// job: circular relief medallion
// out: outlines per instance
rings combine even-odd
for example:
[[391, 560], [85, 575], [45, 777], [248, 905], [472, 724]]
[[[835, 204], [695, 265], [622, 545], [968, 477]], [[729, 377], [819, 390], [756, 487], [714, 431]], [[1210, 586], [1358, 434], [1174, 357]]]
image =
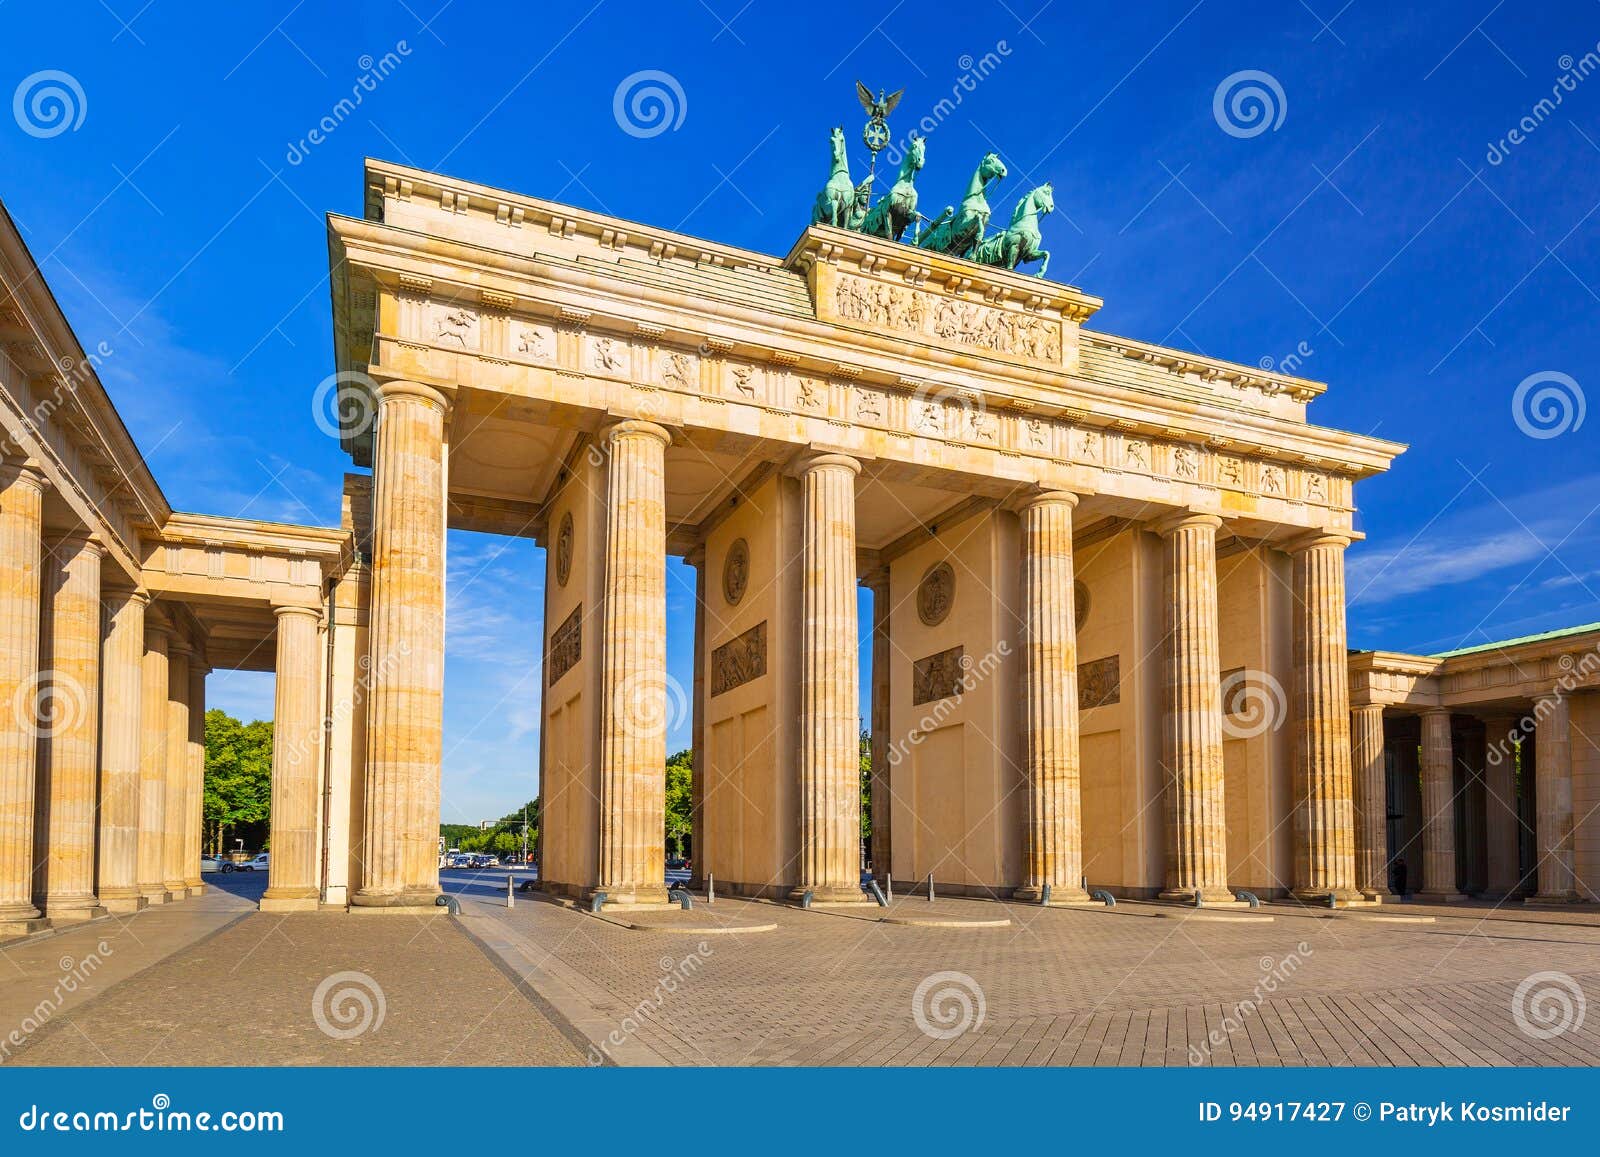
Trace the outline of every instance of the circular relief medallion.
[[558, 532], [556, 544], [556, 575], [559, 586], [564, 587], [569, 579], [573, 557], [574, 531], [572, 515], [569, 510], [563, 516]]
[[1088, 588], [1083, 582], [1075, 580], [1073, 590], [1076, 630], [1082, 629], [1088, 617], [1090, 604], [1090, 594]]
[[917, 607], [920, 619], [926, 626], [936, 626], [947, 618], [953, 605], [955, 579], [953, 570], [948, 562], [939, 562], [925, 573], [917, 592]]
[[749, 570], [749, 555], [747, 541], [740, 537], [732, 543], [725, 557], [722, 580], [725, 599], [730, 606], [738, 604], [744, 595], [748, 584]]

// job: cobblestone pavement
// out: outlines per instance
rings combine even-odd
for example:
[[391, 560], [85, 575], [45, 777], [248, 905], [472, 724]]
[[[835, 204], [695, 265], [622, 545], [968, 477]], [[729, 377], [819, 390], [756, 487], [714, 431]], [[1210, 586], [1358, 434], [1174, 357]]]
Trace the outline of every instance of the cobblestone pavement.
[[[903, 1065], [1590, 1065], [1600, 1062], [1600, 1027], [1584, 1008], [1585, 993], [1600, 995], [1600, 917], [1398, 906], [1373, 919], [1274, 907], [1271, 921], [1190, 920], [1182, 910], [1124, 903], [1115, 910], [1058, 910], [978, 901], [896, 901], [897, 914], [980, 918], [1004, 912], [1013, 922], [1004, 928], [899, 926], [878, 922], [868, 913], [809, 912], [725, 899], [680, 915], [683, 926], [777, 923], [776, 931], [714, 934], [638, 931], [546, 902], [520, 902], [513, 911], [486, 890], [466, 890], [464, 920], [617, 1063]], [[1433, 913], [1435, 923], [1390, 922]]]
[[[584, 1063], [581, 1051], [527, 993], [447, 915], [424, 918], [347, 915], [339, 912], [283, 916], [249, 912], [249, 903], [233, 897], [234, 910], [248, 913], [211, 935], [61, 1011], [13, 1053], [10, 1063], [26, 1065], [570, 1065]], [[59, 977], [53, 971], [5, 986], [8, 1000], [32, 1005], [47, 995]]]

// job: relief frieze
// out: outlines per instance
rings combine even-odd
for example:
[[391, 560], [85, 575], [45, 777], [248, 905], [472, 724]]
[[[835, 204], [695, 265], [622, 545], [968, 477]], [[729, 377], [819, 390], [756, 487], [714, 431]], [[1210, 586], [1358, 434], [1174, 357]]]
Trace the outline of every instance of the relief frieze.
[[576, 607], [551, 636], [549, 652], [550, 656], [548, 685], [552, 687], [581, 660], [581, 638], [582, 604]]
[[965, 690], [966, 662], [962, 645], [915, 660], [913, 667], [912, 705], [918, 705], [958, 696]]
[[920, 334], [937, 339], [1037, 361], [1058, 363], [1062, 360], [1063, 337], [1060, 319], [958, 298], [940, 296], [927, 291], [841, 274], [836, 281], [833, 309], [840, 319], [878, 328]]
[[767, 624], [765, 620], [712, 651], [712, 671], [711, 696], [715, 697], [765, 675], [767, 659]]

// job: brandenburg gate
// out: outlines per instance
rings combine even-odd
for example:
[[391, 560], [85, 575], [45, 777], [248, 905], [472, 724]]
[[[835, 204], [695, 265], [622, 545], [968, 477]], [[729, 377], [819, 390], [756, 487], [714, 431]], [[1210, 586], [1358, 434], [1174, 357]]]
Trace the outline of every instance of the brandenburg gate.
[[[988, 264], [832, 223], [833, 204], [778, 258], [385, 162], [366, 162], [362, 216], [328, 216], [339, 438], [351, 458], [338, 529], [172, 512], [7, 217], [0, 224], [5, 455], [0, 514], [0, 935], [179, 898], [197, 889], [205, 671], [226, 667], [277, 671], [270, 881], [263, 908], [436, 913], [449, 527], [531, 538], [546, 548], [540, 667], [540, 881], [558, 897], [663, 904], [666, 731], [675, 701], [692, 711], [694, 874], [740, 895], [820, 903], [861, 903], [860, 646], [870, 638], [870, 871], [901, 886], [932, 878], [941, 893], [1081, 904], [1089, 887], [1153, 901], [1233, 903], [1239, 891], [1339, 905], [1382, 897], [1401, 843], [1426, 836], [1429, 890], [1449, 900], [1476, 860], [1452, 877], [1449, 773], [1451, 704], [1462, 705], [1461, 659], [1346, 654], [1345, 549], [1355, 538], [1353, 484], [1385, 470], [1403, 446], [1309, 423], [1322, 384], [1092, 329], [1099, 298], [1017, 269], [1005, 245]], [[1540, 725], [1536, 841], [1582, 863], [1596, 852], [1575, 825], [1568, 721], [1589, 718], [1586, 700]], [[679, 688], [666, 672], [666, 560], [672, 555], [695, 567], [694, 680]], [[1410, 829], [1384, 829], [1385, 798], [1414, 781], [1426, 791]], [[1505, 683], [1496, 719], [1551, 697], [1550, 687]], [[1515, 831], [1490, 825], [1495, 881], [1509, 887]], [[1409, 712], [1422, 713], [1422, 769], [1405, 763]], [[1047, 187], [1025, 197], [1014, 220], [1050, 210]], [[1541, 892], [1573, 899], [1572, 871], [1558, 869]]]

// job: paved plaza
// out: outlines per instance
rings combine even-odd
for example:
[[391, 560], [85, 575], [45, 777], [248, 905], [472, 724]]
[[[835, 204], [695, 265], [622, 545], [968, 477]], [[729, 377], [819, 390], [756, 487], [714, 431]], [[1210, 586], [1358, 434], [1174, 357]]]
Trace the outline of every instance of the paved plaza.
[[5, 1060], [22, 1064], [351, 1064], [986, 1065], [1591, 1065], [1600, 1060], [1600, 1038], [1584, 1007], [1585, 993], [1600, 991], [1600, 914], [1405, 905], [1333, 916], [1273, 904], [1256, 916], [1122, 902], [1115, 910], [1051, 909], [975, 900], [897, 898], [894, 907], [812, 910], [723, 898], [688, 912], [592, 915], [523, 895], [507, 910], [502, 876], [447, 882], [463, 904], [461, 918], [256, 913], [250, 899], [264, 881], [232, 881], [190, 905], [97, 923], [5, 948], [0, 1003], [8, 1032], [49, 999], [69, 961], [82, 962], [103, 943], [103, 966]]

